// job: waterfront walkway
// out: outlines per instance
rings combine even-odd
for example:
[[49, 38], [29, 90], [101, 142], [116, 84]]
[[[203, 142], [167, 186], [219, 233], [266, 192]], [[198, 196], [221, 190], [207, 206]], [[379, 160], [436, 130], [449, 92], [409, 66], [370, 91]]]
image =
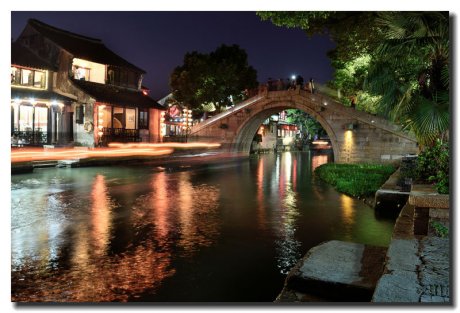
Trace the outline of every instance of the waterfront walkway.
[[388, 250], [385, 270], [376, 287], [372, 302], [433, 302], [442, 303], [450, 301], [450, 242], [449, 238], [443, 238], [430, 234], [423, 236], [414, 235], [414, 223], [415, 209], [413, 205], [407, 204], [403, 209], [396, 222], [394, 233]]

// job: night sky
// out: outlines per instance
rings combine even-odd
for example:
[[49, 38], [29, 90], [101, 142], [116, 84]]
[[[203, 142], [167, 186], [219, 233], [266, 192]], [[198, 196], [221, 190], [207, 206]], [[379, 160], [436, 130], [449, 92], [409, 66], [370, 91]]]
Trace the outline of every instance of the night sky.
[[11, 37], [14, 41], [23, 30], [29, 18], [34, 18], [53, 26], [79, 34], [102, 39], [106, 46], [125, 59], [146, 71], [143, 84], [151, 89], [151, 96], [158, 100], [169, 93], [169, 77], [175, 67], [181, 65], [186, 52], [196, 51], [208, 54], [222, 44], [237, 44], [247, 52], [250, 65], [257, 70], [259, 82], [265, 82], [269, 78], [287, 78], [294, 74], [300, 74], [306, 79], [313, 78], [321, 84], [332, 78], [332, 69], [326, 53], [336, 45], [326, 36], [315, 36], [309, 39], [302, 30], [278, 27], [269, 22], [264, 22], [253, 12], [127, 12], [24, 12], [12, 11]]

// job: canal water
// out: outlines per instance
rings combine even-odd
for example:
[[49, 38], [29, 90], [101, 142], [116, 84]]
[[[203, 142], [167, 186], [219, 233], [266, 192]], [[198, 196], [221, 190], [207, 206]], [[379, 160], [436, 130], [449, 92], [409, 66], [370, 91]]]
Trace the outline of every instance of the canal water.
[[242, 162], [208, 166], [195, 169], [139, 166], [49, 169], [36, 169], [34, 173], [12, 176], [11, 199], [12, 301], [92, 302], [109, 301], [183, 301], [188, 302], [223, 301], [228, 302], [273, 301], [281, 290], [287, 271], [312, 247], [326, 240], [342, 240], [382, 246], [389, 245], [394, 220], [379, 218], [372, 209], [359, 201], [337, 192], [331, 187], [314, 177], [312, 169], [330, 159], [329, 155], [306, 152], [258, 155]]

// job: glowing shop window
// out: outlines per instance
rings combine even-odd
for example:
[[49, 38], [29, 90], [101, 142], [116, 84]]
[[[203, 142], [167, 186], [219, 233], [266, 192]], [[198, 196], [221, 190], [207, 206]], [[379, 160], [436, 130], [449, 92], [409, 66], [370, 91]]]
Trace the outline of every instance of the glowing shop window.
[[128, 109], [127, 107], [126, 112], [126, 124], [125, 128], [128, 129], [136, 129], [136, 110], [134, 109]]
[[19, 131], [32, 131], [33, 117], [33, 113], [34, 107], [32, 106], [28, 106], [22, 105], [20, 106], [19, 121]]
[[46, 107], [35, 107], [35, 116], [34, 127], [35, 131], [40, 131], [45, 132], [47, 131], [48, 113], [48, 108]]
[[123, 108], [119, 107], [114, 107], [113, 114], [113, 128], [123, 128], [123, 122], [124, 118], [123, 113]]
[[13, 125], [14, 131], [18, 131], [19, 129], [19, 112], [18, 107], [14, 107], [13, 110], [14, 117], [13, 118]]
[[100, 107], [99, 109], [102, 113], [102, 126], [104, 127], [111, 128], [112, 126], [111, 119], [112, 121], [112, 107], [110, 106], [106, 106], [106, 107], [102, 109]]

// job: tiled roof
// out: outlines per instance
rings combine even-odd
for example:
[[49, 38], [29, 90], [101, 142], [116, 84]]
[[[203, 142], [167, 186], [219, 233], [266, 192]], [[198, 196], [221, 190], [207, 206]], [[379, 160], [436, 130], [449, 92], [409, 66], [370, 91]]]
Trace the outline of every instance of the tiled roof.
[[11, 99], [26, 99], [45, 100], [52, 101], [54, 100], [63, 102], [67, 102], [69, 103], [75, 100], [51, 91], [47, 90], [35, 90], [23, 88], [17, 88], [11, 87]]
[[99, 102], [117, 105], [123, 105], [144, 108], [154, 108], [162, 110], [166, 109], [155, 101], [155, 100], [139, 91], [103, 84], [79, 80], [73, 80], [74, 84]]
[[145, 73], [145, 71], [130, 63], [106, 47], [103, 42], [99, 39], [88, 37], [63, 30], [54, 27], [34, 19], [29, 19], [28, 24], [40, 33], [70, 53], [75, 57], [94, 62], [108, 65], [112, 65], [131, 69], [135, 71]]
[[57, 71], [57, 68], [48, 62], [42, 59], [30, 51], [30, 50], [16, 42], [11, 43], [11, 64], [14, 65], [22, 66], [37, 69], [50, 70]]

